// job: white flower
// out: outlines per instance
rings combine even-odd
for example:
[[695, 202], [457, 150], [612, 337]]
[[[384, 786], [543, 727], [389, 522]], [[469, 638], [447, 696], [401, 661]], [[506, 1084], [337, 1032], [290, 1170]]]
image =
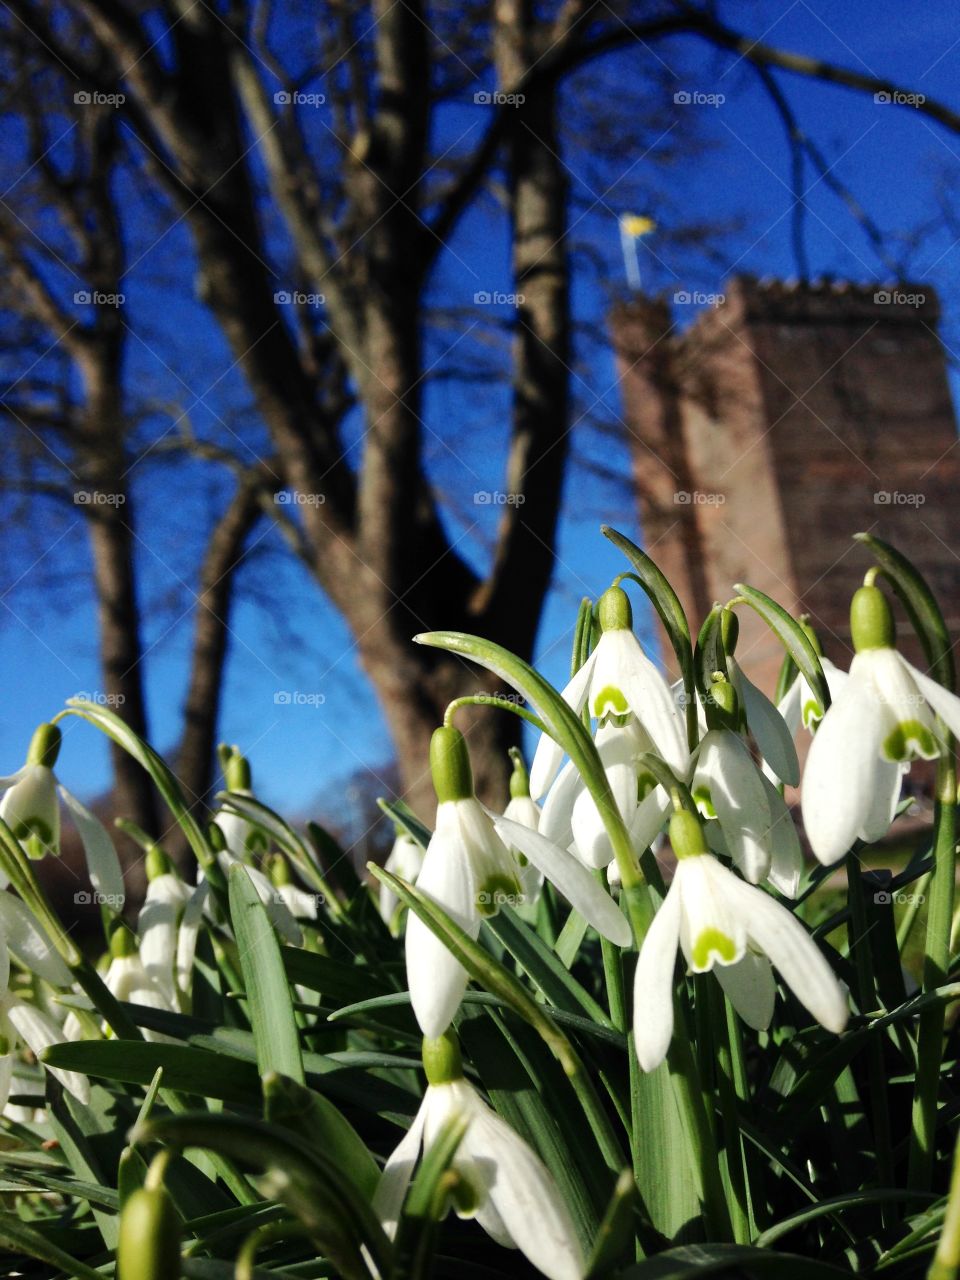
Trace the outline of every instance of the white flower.
[[[801, 726], [813, 733], [824, 715], [823, 707], [801, 672], [795, 679], [779, 703], [778, 708], [792, 736], [796, 735]], [[830, 659], [820, 656], [820, 662], [832, 702], [837, 699], [848, 678], [847, 673], [838, 668]]]
[[804, 824], [813, 851], [821, 862], [829, 865], [843, 856], [858, 838], [869, 842], [879, 839], [887, 832], [896, 810], [902, 775], [914, 758], [934, 759], [947, 749], [942, 730], [937, 725], [934, 715], [939, 715], [953, 735], [960, 735], [960, 700], [906, 660], [894, 648], [886, 647], [866, 648], [854, 655], [848, 677], [821, 721], [811, 745], [804, 774], [801, 803]]
[[453, 1206], [460, 1217], [474, 1217], [493, 1239], [504, 1246], [519, 1248], [531, 1263], [552, 1280], [580, 1280], [586, 1268], [571, 1218], [551, 1175], [540, 1159], [506, 1122], [488, 1107], [471, 1084], [461, 1077], [427, 1087], [422, 1104], [408, 1132], [388, 1160], [372, 1204], [390, 1238], [395, 1235], [398, 1219], [421, 1149], [429, 1150], [448, 1121], [459, 1115], [467, 1125], [451, 1167], [461, 1178]]
[[634, 980], [634, 1031], [639, 1062], [646, 1072], [655, 1069], [666, 1055], [673, 1029], [673, 980], [678, 945], [693, 973], [714, 970], [729, 999], [745, 1022], [756, 1029], [766, 1028], [772, 1018], [775, 989], [771, 963], [802, 1004], [826, 1029], [840, 1033], [848, 1017], [845, 993], [819, 948], [798, 920], [764, 891], [745, 883], [708, 853], [698, 824], [694, 842], [684, 844], [697, 820], [690, 814], [678, 814], [670, 823], [670, 837], [679, 858], [673, 882], [643, 941]]
[[102, 824], [74, 795], [58, 783], [52, 767], [59, 751], [60, 733], [56, 726], [44, 724], [38, 728], [31, 743], [26, 764], [16, 774], [0, 780], [0, 787], [7, 788], [0, 805], [0, 815], [30, 856], [58, 855], [60, 844], [60, 811], [57, 792], [69, 811], [80, 837], [91, 883], [101, 902], [118, 914], [124, 904], [124, 886], [122, 870], [111, 838]]
[[[563, 847], [572, 847], [586, 866], [603, 869], [614, 860], [614, 851], [596, 803], [572, 761], [568, 761], [559, 774], [544, 803], [540, 829], [546, 838]], [[643, 753], [655, 751], [654, 745], [636, 717], [631, 716], [624, 725], [611, 718], [602, 721], [596, 730], [595, 743], [615, 802], [625, 824], [629, 827], [633, 821], [638, 801], [639, 758]]]
[[[510, 821], [515, 822], [534, 832], [540, 831], [542, 814], [540, 808], [528, 794], [512, 795], [504, 811], [503, 817]], [[523, 908], [533, 907], [542, 891], [543, 875], [518, 848], [511, 846], [511, 851], [517, 859], [523, 897]]]
[[[578, 713], [586, 707], [591, 717], [621, 716], [632, 712], [650, 739], [654, 750], [670, 765], [679, 768], [686, 762], [687, 752], [684, 728], [668, 684], [654, 664], [646, 656], [630, 625], [630, 607], [625, 593], [619, 588], [610, 588], [601, 599], [599, 608], [602, 633], [594, 650], [563, 691], [562, 697]], [[536, 749], [530, 773], [530, 794], [537, 800], [545, 793], [561, 764], [564, 750], [547, 735], [543, 733]]]
[[58, 1023], [47, 1013], [34, 1004], [21, 1001], [8, 992], [0, 1001], [0, 1039], [3, 1043], [3, 1053], [0, 1057], [0, 1104], [5, 1107], [9, 1096], [15, 1059], [19, 1043], [23, 1042], [51, 1074], [81, 1103], [88, 1104], [90, 1097], [89, 1081], [85, 1075], [52, 1067], [43, 1062], [43, 1055], [51, 1046], [65, 1042], [67, 1038]]
[[761, 690], [750, 681], [734, 658], [728, 657], [727, 664], [731, 683], [735, 689], [746, 724], [764, 760], [779, 779], [788, 785], [796, 786], [800, 779], [799, 762], [794, 741], [794, 735], [780, 711]]
[[[405, 830], [398, 828], [393, 845], [384, 865], [386, 870], [410, 883], [415, 883], [424, 859], [424, 850]], [[399, 900], [387, 884], [380, 884], [378, 908], [381, 917], [395, 935], [399, 933], [399, 928], [401, 913]]]
[[191, 888], [171, 872], [166, 872], [149, 881], [145, 898], [138, 920], [138, 933], [140, 940], [140, 958], [146, 975], [173, 1008], [178, 1007], [179, 999], [176, 970], [177, 938], [179, 924], [192, 893]]
[[[417, 882], [417, 888], [440, 907], [472, 938], [478, 937], [482, 918], [495, 914], [502, 904], [521, 903], [520, 869], [511, 848], [523, 853], [534, 867], [544, 874], [597, 931], [620, 945], [630, 945], [630, 927], [614, 902], [575, 858], [523, 824], [487, 812], [473, 796], [442, 801], [438, 806], [435, 834], [431, 838]], [[406, 956], [408, 983], [415, 1014], [424, 1033], [432, 1038], [442, 1034], [457, 1011], [467, 982], [467, 973], [429, 928], [411, 913], [406, 930]]]

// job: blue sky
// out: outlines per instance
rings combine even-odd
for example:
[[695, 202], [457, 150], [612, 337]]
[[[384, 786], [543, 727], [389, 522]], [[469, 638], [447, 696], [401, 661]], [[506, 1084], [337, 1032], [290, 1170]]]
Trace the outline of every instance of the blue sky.
[[[704, 147], [659, 169], [638, 154], [619, 169], [585, 165], [565, 149], [579, 206], [574, 235], [608, 263], [606, 272], [578, 271], [574, 293], [577, 315], [600, 323], [611, 298], [624, 290], [616, 217], [621, 212], [651, 213], [662, 226], [639, 250], [647, 289], [720, 291], [730, 270], [792, 276], [789, 162], [780, 122], [747, 67], [687, 39], [656, 46], [654, 53], [674, 89], [724, 97], [720, 105], [663, 105], [664, 129], [693, 126]], [[360, 768], [376, 769], [389, 759], [389, 742], [374, 699], [357, 669], [348, 633], [302, 570], [285, 562], [267, 534], [252, 561], [234, 618], [221, 734], [249, 751], [264, 800], [298, 813]], [[9, 676], [0, 714], [0, 773], [18, 766], [33, 726], [74, 693], [99, 689], [94, 613], [79, 581], [62, 580], [84, 557], [82, 524], [69, 512], [50, 518], [55, 534], [20, 541], [3, 571], [0, 663]], [[868, 96], [783, 75], [778, 79], [806, 130], [881, 229], [894, 238], [933, 217], [936, 187], [950, 185], [960, 157], [960, 141], [911, 109], [876, 103]], [[728, 18], [768, 42], [893, 80], [957, 107], [959, 39], [952, 7], [924, 0], [913, 3], [758, 3], [727, 6]], [[216, 477], [181, 496], [175, 466], [143, 480], [144, 537], [138, 549], [150, 606], [146, 629], [149, 712], [155, 746], [168, 748], [177, 732], [189, 641], [190, 528], [204, 525]], [[132, 294], [144, 340], [130, 355], [135, 375], [159, 394], [173, 388], [192, 405], [191, 418], [199, 431], [244, 405], [243, 385], [216, 372], [229, 363], [201, 305], [184, 289], [165, 295], [168, 265], [190, 251], [184, 228], [159, 226], [163, 245], [138, 264]], [[579, 595], [600, 592], [623, 566], [596, 530], [603, 515], [637, 537], [635, 513], [626, 495], [578, 465], [569, 477], [558, 549], [557, 581], [543, 618], [539, 650], [546, 673], [562, 683], [567, 662], [567, 634]], [[498, 488], [505, 401], [495, 389], [464, 393], [439, 382], [428, 397], [427, 420], [436, 474], [464, 491]], [[829, 189], [808, 170], [808, 251], [813, 272], [864, 281], [885, 276], [868, 239]], [[477, 289], [510, 291], [504, 239], [483, 209], [464, 220], [430, 290], [442, 305], [468, 308]], [[948, 343], [957, 329], [957, 247], [943, 229], [924, 237], [911, 256], [911, 278], [934, 284], [941, 295]], [[62, 760], [64, 778], [80, 793], [92, 797], [109, 783], [107, 752], [94, 730], [70, 732]], [[620, 412], [611, 354], [594, 342], [577, 369], [577, 391], [613, 420]], [[711, 253], [683, 251], [671, 234], [686, 221], [739, 226], [716, 238]], [[629, 94], [637, 67], [635, 53], [621, 53], [593, 71], [604, 92]], [[629, 462], [621, 445], [580, 430], [576, 450], [626, 474]], [[450, 113], [443, 128], [463, 132], [483, 125], [468, 104]], [[497, 512], [490, 510], [465, 545], [478, 559]], [[443, 365], [460, 338], [455, 324], [433, 354]], [[273, 699], [278, 691], [299, 691], [312, 699], [280, 708]]]

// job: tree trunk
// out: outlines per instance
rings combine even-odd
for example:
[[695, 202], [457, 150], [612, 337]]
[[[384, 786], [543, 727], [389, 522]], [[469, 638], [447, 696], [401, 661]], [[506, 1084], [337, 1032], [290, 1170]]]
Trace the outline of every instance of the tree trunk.
[[[148, 739], [142, 665], [143, 654], [134, 562], [133, 514], [127, 489], [119, 412], [110, 386], [90, 395], [88, 420], [90, 425], [85, 434], [83, 484], [90, 486], [82, 491], [88, 500], [82, 504], [87, 517], [94, 570], [103, 679], [102, 698], [140, 738]], [[124, 749], [111, 743], [116, 814], [130, 818], [151, 835], [158, 835], [158, 807], [151, 779]]]
[[[202, 565], [196, 607], [190, 677], [184, 711], [184, 728], [176, 759], [176, 774], [190, 806], [200, 811], [201, 820], [208, 803], [215, 776], [214, 760], [235, 575], [247, 536], [258, 517], [259, 509], [253, 484], [242, 480], [236, 493], [211, 534]], [[171, 851], [176, 857], [186, 852], [185, 840], [172, 842]]]

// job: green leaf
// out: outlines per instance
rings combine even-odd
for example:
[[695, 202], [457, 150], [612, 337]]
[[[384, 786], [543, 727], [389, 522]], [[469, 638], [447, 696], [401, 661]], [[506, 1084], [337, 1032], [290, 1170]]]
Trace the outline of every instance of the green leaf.
[[508, 906], [486, 922], [486, 927], [493, 932], [507, 950], [521, 966], [550, 1003], [569, 1012], [585, 1014], [601, 1026], [614, 1028], [610, 1018], [596, 1001], [569, 972], [537, 933]]
[[407, 805], [401, 801], [390, 801], [383, 797], [378, 797], [377, 804], [383, 812], [392, 822], [401, 826], [407, 833], [422, 849], [426, 850], [432, 835], [429, 829], [421, 822]]
[[738, 582], [734, 587], [744, 601], [751, 606], [775, 633], [802, 674], [824, 710], [830, 707], [830, 694], [816, 650], [800, 624], [775, 601], [761, 591]]
[[637, 1205], [637, 1188], [631, 1169], [624, 1169], [619, 1176], [612, 1196], [599, 1229], [589, 1261], [587, 1273], [589, 1280], [607, 1275], [623, 1263], [625, 1257], [634, 1251], [634, 1216]]
[[393, 1251], [365, 1196], [353, 1180], [351, 1171], [333, 1162], [326, 1153], [298, 1135], [261, 1121], [230, 1116], [201, 1113], [153, 1120], [135, 1137], [138, 1142], [160, 1141], [182, 1150], [196, 1147], [217, 1151], [230, 1158], [265, 1170], [268, 1193], [291, 1209], [347, 1280], [368, 1280], [369, 1272], [361, 1251], [365, 1246], [382, 1276], [389, 1271]]
[[676, 1247], [619, 1273], [619, 1280], [689, 1280], [710, 1275], [722, 1275], [726, 1277], [764, 1275], [775, 1272], [779, 1280], [833, 1280], [837, 1277], [850, 1277], [850, 1272], [825, 1263], [793, 1255], [745, 1246], [721, 1244]]
[[191, 1046], [151, 1042], [95, 1041], [65, 1042], [51, 1046], [41, 1057], [49, 1065], [120, 1083], [149, 1085], [158, 1069], [162, 1069], [165, 1089], [239, 1104], [256, 1106], [260, 1093], [260, 1078], [252, 1063]]
[[13, 1215], [0, 1212], [0, 1243], [16, 1252], [41, 1261], [78, 1280], [103, 1280], [103, 1274], [68, 1254], [50, 1241], [43, 1232], [28, 1225]]
[[378, 1166], [360, 1137], [335, 1106], [320, 1094], [286, 1077], [272, 1073], [264, 1077], [263, 1084], [267, 1120], [288, 1127], [324, 1152], [336, 1164], [349, 1170], [360, 1191], [371, 1199], [380, 1177]]
[[187, 839], [200, 864], [205, 868], [216, 860], [202, 831], [185, 799], [175, 776], [158, 754], [133, 731], [121, 717], [108, 708], [80, 699], [68, 699], [66, 714], [78, 716], [97, 727], [135, 759], [150, 776]]
[[910, 1200], [924, 1200], [931, 1203], [939, 1198], [932, 1193], [895, 1189], [860, 1190], [851, 1194], [835, 1196], [806, 1207], [775, 1224], [758, 1235], [754, 1242], [755, 1248], [766, 1247], [797, 1228], [826, 1215], [831, 1215], [846, 1209], [858, 1209], [869, 1205]]
[[701, 1189], [692, 1169], [690, 1152], [668, 1066], [663, 1062], [654, 1072], [642, 1072], [630, 1036], [629, 1055], [633, 1141], [634, 1175], [646, 1215], [656, 1231], [668, 1240], [680, 1239], [693, 1228], [699, 1231], [702, 1216]]
[[671, 641], [683, 677], [685, 690], [691, 697], [694, 691], [693, 670], [693, 657], [690, 628], [678, 596], [665, 576], [651, 558], [628, 538], [608, 526], [601, 526], [601, 533], [622, 551], [634, 567], [639, 584], [651, 600]]
[[923, 646], [932, 677], [950, 691], [955, 691], [955, 669], [951, 639], [941, 610], [926, 581], [917, 569], [901, 552], [883, 540], [869, 533], [857, 533], [855, 539], [870, 550], [902, 603]]
[[261, 1076], [272, 1071], [288, 1076], [302, 1084], [305, 1080], [297, 1027], [279, 944], [265, 908], [244, 866], [236, 863], [230, 870], [229, 883], [230, 910], [247, 996], [257, 1055], [258, 1066]]

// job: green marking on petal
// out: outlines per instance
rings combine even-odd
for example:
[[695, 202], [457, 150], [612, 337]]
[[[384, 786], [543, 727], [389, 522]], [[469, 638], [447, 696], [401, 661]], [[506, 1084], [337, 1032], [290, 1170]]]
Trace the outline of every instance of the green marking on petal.
[[455, 1168], [456, 1178], [451, 1180], [450, 1195], [457, 1216], [461, 1218], [472, 1218], [478, 1210], [485, 1197], [485, 1188], [466, 1175], [463, 1166]]
[[647, 772], [638, 773], [637, 787], [638, 785], [638, 802], [643, 800], [656, 789], [658, 783], [656, 778], [651, 774]]
[[701, 784], [693, 788], [692, 795], [695, 802], [698, 808], [705, 817], [712, 818], [716, 818], [717, 814], [713, 804], [709, 788], [705, 784]]
[[522, 904], [524, 897], [520, 883], [517, 879], [503, 874], [494, 874], [483, 881], [477, 892], [476, 905], [479, 914], [484, 917], [491, 917], [497, 914], [501, 907], [506, 905], [515, 907]]
[[915, 719], [900, 722], [882, 743], [882, 753], [885, 759], [897, 762], [905, 762], [921, 757], [925, 759], [934, 759], [940, 755], [940, 747], [933, 733], [926, 725]]
[[714, 957], [724, 963], [732, 963], [736, 958], [736, 947], [732, 939], [715, 927], [707, 927], [698, 936], [693, 946], [691, 956], [693, 967], [700, 972], [712, 967]]
[[618, 716], [626, 715], [630, 709], [622, 691], [614, 686], [608, 685], [598, 692], [593, 699], [593, 715], [599, 718], [608, 713], [612, 713]]
[[802, 705], [802, 720], [804, 727], [809, 729], [813, 725], [821, 720], [824, 714], [823, 709], [819, 702], [814, 699], [810, 699]]

